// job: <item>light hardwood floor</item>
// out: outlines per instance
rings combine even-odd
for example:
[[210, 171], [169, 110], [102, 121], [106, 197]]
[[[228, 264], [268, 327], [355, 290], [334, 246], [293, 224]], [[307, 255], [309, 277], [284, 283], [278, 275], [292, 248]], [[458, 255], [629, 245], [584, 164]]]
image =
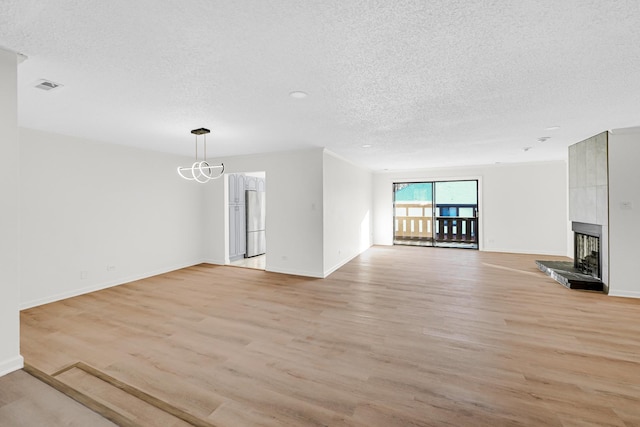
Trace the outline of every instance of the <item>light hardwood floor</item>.
[[28, 363], [48, 373], [81, 360], [219, 426], [497, 426], [640, 426], [640, 301], [566, 289], [535, 269], [534, 260], [547, 257], [462, 250], [395, 246], [372, 248], [324, 280], [298, 277], [226, 266], [201, 265], [47, 305], [22, 312], [22, 353]]

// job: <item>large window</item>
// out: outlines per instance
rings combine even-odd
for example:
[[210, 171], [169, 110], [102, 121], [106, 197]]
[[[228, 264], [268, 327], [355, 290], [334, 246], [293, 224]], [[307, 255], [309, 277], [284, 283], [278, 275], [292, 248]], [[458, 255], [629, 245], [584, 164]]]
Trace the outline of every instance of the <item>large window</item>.
[[478, 249], [478, 180], [461, 180], [459, 181], [441, 181], [406, 183], [394, 183], [394, 244], [471, 248]]

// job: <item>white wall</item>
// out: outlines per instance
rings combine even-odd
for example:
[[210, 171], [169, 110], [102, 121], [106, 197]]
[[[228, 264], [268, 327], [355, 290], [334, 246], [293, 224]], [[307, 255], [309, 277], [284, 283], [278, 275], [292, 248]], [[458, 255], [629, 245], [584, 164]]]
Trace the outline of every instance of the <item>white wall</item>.
[[393, 207], [392, 182], [468, 179], [479, 179], [479, 221], [480, 249], [487, 251], [557, 255], [568, 256], [567, 237], [569, 228], [567, 209], [567, 167], [564, 161], [548, 162], [513, 164], [505, 164], [458, 168], [434, 169], [420, 171], [379, 173], [374, 174], [373, 184], [374, 222], [374, 244], [390, 245], [393, 241]]
[[329, 152], [325, 150], [323, 166], [324, 220], [324, 273], [325, 277], [371, 246], [372, 238], [372, 172], [359, 168]]
[[[266, 197], [266, 239], [267, 245], [266, 270], [276, 272], [314, 277], [323, 277], [323, 204], [322, 173], [323, 153], [322, 148], [298, 151], [236, 157], [216, 158], [215, 162], [224, 161], [226, 173], [235, 173], [264, 171], [267, 186]], [[206, 185], [206, 216], [204, 227], [206, 236], [205, 257], [208, 262], [222, 264], [228, 259], [227, 228], [227, 199], [224, 179], [220, 179]]]
[[191, 159], [20, 128], [22, 217], [22, 285], [21, 306], [25, 308], [172, 270], [202, 262], [203, 240], [201, 226], [203, 219], [203, 186], [180, 178], [176, 172], [176, 166], [189, 164]]
[[640, 158], [640, 131], [613, 130], [609, 135], [608, 155], [609, 161], [609, 295], [618, 296], [636, 297], [640, 298], [640, 281], [637, 277], [640, 235], [639, 219], [640, 201], [640, 170], [637, 163]]
[[19, 167], [19, 153], [17, 119], [17, 54], [0, 49], [0, 237], [0, 372], [0, 376], [23, 367], [23, 360], [19, 353], [19, 317], [20, 295], [19, 257], [20, 228], [18, 183]]

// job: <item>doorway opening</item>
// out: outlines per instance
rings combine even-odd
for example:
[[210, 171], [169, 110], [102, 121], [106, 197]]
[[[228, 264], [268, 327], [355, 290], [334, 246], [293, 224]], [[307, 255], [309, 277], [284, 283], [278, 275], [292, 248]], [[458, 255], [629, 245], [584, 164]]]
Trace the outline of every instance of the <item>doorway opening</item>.
[[451, 181], [402, 182], [393, 184], [394, 206], [394, 244], [405, 245], [446, 247], [478, 249], [478, 180], [456, 180]]
[[229, 265], [241, 267], [266, 270], [266, 172], [247, 172], [245, 173], [227, 174], [228, 184], [228, 253]]

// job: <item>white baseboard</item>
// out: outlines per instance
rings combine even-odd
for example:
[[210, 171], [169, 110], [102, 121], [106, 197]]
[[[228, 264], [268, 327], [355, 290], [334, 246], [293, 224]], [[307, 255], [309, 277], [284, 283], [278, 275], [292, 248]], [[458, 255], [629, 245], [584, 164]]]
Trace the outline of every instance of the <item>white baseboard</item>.
[[24, 361], [23, 356], [19, 355], [15, 357], [10, 359], [0, 362], [0, 376], [3, 376], [12, 372], [24, 368]]
[[617, 297], [636, 298], [640, 298], [640, 292], [638, 291], [612, 290], [610, 287], [608, 295], [610, 296]]
[[330, 268], [324, 271], [324, 276], [322, 277], [326, 278], [327, 277], [340, 268], [351, 261], [362, 253], [362, 252], [353, 255], [348, 258], [337, 263], [337, 264]]
[[519, 254], [530, 255], [553, 256], [566, 256], [566, 253], [556, 252], [552, 251], [538, 250], [532, 249], [534, 250], [524, 250], [509, 248], [510, 249], [498, 248], [493, 247], [489, 248], [485, 247], [481, 247], [478, 249], [482, 252], [503, 253]]
[[180, 264], [145, 273], [137, 274], [105, 282], [95, 284], [85, 287], [76, 289], [21, 303], [20, 310], [24, 310], [38, 306], [89, 293], [112, 287], [166, 273], [184, 268], [190, 267], [207, 261], [200, 260], [197, 262]]
[[214, 265], [224, 265], [228, 264], [223, 260], [213, 259], [206, 259], [201, 262]]
[[264, 271], [282, 274], [301, 276], [306, 277], [317, 278], [321, 279], [325, 277], [322, 274], [300, 270], [290, 269], [285, 270], [283, 269], [279, 269], [275, 268], [277, 269], [268, 269]]
[[[291, 269], [279, 269], [277, 268], [273, 269], [268, 266], [265, 271], [277, 273], [282, 274], [302, 276], [306, 277], [319, 278], [323, 278], [326, 277], [320, 274], [307, 271]], [[223, 260], [211, 259], [207, 259], [202, 262], [215, 265], [230, 265]]]

